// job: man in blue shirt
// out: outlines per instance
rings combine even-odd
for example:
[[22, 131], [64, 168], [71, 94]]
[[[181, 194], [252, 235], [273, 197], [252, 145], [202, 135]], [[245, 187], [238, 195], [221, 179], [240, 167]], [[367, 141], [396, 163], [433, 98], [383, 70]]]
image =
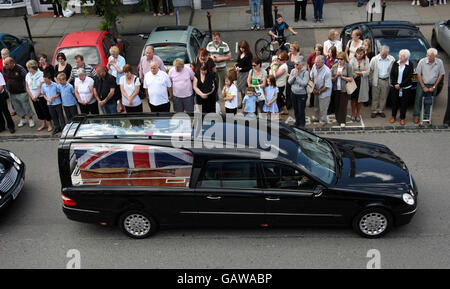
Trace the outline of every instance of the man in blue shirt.
[[59, 92], [57, 84], [52, 81], [52, 76], [49, 72], [44, 75], [44, 82], [42, 86], [41, 91], [46, 99], [50, 114], [54, 125], [54, 129], [51, 135], [54, 135], [62, 131], [65, 125], [65, 121], [62, 106], [61, 94]]
[[244, 107], [244, 115], [247, 116], [247, 115], [254, 116], [256, 115], [256, 105], [257, 99], [255, 91], [256, 90], [252, 87], [248, 87], [246, 90], [246, 95], [244, 98], [242, 102]]

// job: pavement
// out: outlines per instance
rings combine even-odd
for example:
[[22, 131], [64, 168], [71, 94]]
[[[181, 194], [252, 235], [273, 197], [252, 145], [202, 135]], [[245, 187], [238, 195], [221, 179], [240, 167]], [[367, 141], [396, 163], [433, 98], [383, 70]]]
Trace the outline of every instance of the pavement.
[[[365, 6], [357, 8], [356, 1], [341, 3], [326, 3], [324, 7], [324, 23], [313, 23], [313, 5], [307, 5], [307, 19], [310, 21], [294, 23], [293, 5], [279, 5], [278, 10], [284, 17], [286, 21], [296, 29], [327, 28], [341, 28], [347, 24], [368, 20]], [[68, 18], [39, 17], [28, 17], [32, 37], [60, 37], [66, 33], [87, 30], [98, 30], [102, 18], [95, 15], [82, 16], [80, 13]], [[388, 1], [386, 11], [385, 20], [398, 20], [409, 21], [416, 25], [430, 25], [441, 19], [447, 19], [450, 14], [450, 5], [439, 5], [425, 8], [418, 6], [412, 6], [409, 1]], [[220, 31], [235, 31], [250, 30], [250, 17], [248, 5], [238, 7], [220, 7], [208, 10], [211, 14], [212, 24], [212, 29]], [[120, 34], [125, 35], [144, 33], [150, 33], [154, 27], [165, 25], [176, 25], [175, 16], [154, 17], [150, 12], [138, 12], [136, 13], [129, 13], [119, 19], [118, 28]], [[180, 10], [180, 23], [192, 25], [202, 30], [208, 30], [207, 10], [193, 10], [184, 6]], [[28, 36], [23, 17], [0, 17], [0, 31], [24, 37]], [[381, 20], [381, 14], [374, 14], [373, 21]]]
[[[335, 28], [339, 29], [348, 24], [367, 20], [367, 16], [365, 6], [358, 8], [355, 1], [342, 3], [326, 3], [324, 7], [324, 23], [315, 23], [311, 21], [313, 13], [311, 4], [307, 6], [307, 21], [293, 22], [293, 5], [279, 5], [278, 10], [284, 17], [287, 22], [296, 29], [304, 29], [303, 34], [313, 31], [326, 31], [326, 29]], [[95, 15], [77, 15], [67, 18], [59, 18], [38, 16], [28, 18], [33, 39], [59, 38], [66, 33], [88, 30], [97, 30], [102, 18]], [[416, 25], [423, 25], [429, 34], [433, 23], [441, 19], [447, 19], [450, 14], [450, 5], [441, 5], [425, 8], [418, 6], [412, 6], [410, 1], [388, 1], [385, 20], [400, 20], [409, 21]], [[238, 7], [218, 7], [210, 10], [212, 22], [212, 29], [230, 35], [234, 33], [250, 31], [250, 18], [248, 5]], [[120, 35], [127, 36], [133, 36], [141, 33], [146, 34], [151, 32], [154, 27], [165, 25], [175, 25], [175, 16], [154, 17], [150, 12], [128, 13], [119, 19], [118, 27]], [[390, 109], [385, 110], [387, 117], [383, 119], [369, 119], [370, 108], [362, 107], [362, 123], [348, 123], [346, 129], [387, 128], [394, 128], [404, 129], [397, 123], [393, 125], [389, 124]], [[184, 6], [180, 11], [179, 18], [182, 25], [190, 24], [204, 31], [208, 30], [207, 10], [193, 10]], [[0, 22], [0, 32], [4, 32], [19, 36], [28, 37], [23, 17], [1, 17]], [[434, 124], [441, 125], [447, 102], [447, 85], [448, 81], [446, 75], [444, 83], [444, 88], [437, 100], [433, 114]], [[14, 137], [38, 136], [49, 137], [47, 132], [37, 132], [35, 128], [24, 127], [17, 128]], [[412, 124], [411, 110], [407, 114], [407, 128], [417, 128], [418, 126]], [[450, 64], [449, 58], [444, 52], [440, 52], [440, 56], [444, 61], [447, 71]], [[292, 122], [294, 112], [290, 111], [290, 116], [283, 116], [282, 121]], [[373, 21], [381, 20], [381, 14], [374, 14]], [[325, 130], [337, 129], [332, 122]], [[307, 115], [313, 115], [313, 109], [307, 108]], [[0, 136], [11, 136], [6, 130]], [[15, 122], [18, 123], [19, 119], [14, 117]], [[144, 109], [148, 111], [148, 107], [144, 105]], [[307, 118], [307, 126], [312, 127], [310, 125]], [[323, 129], [311, 127], [319, 131]], [[327, 39], [325, 32], [323, 40]], [[307, 55], [306, 49], [302, 52]], [[334, 121], [331, 116], [330, 121]], [[37, 127], [41, 124], [37, 122]]]

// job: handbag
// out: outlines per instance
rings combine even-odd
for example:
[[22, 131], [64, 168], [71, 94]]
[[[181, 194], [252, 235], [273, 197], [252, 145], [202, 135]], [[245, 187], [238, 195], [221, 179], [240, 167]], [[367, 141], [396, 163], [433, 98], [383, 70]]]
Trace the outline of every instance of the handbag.
[[347, 94], [351, 95], [357, 88], [356, 82], [354, 81], [350, 81], [352, 82], [347, 82], [346, 84], [346, 88]]
[[315, 85], [313, 80], [309, 80], [307, 86], [306, 85], [307, 94], [309, 94], [313, 93], [314, 87]]
[[[143, 88], [143, 83], [141, 83], [138, 95], [141, 100], [146, 99], [146, 92], [144, 86]], [[136, 83], [136, 79], [139, 77], [136, 77], [134, 81], [135, 85]]]

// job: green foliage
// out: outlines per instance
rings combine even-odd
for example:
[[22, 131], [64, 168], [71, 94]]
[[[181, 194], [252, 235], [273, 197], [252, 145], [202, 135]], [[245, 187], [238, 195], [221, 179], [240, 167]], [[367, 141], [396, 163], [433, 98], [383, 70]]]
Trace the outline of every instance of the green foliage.
[[[99, 29], [103, 30], [108, 31], [116, 35], [118, 34], [117, 24], [117, 20], [119, 16], [123, 16], [124, 14], [123, 9], [123, 5], [121, 0], [96, 0], [94, 6], [93, 6], [97, 14], [100, 14], [103, 19], [101, 22]], [[83, 7], [83, 12], [86, 16], [89, 12], [87, 7]], [[81, 0], [81, 4], [85, 4], [88, 0]]]

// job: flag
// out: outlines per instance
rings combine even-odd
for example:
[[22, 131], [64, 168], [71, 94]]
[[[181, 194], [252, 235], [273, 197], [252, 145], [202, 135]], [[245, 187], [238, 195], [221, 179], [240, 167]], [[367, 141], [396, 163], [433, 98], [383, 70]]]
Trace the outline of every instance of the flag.
[[83, 170], [93, 169], [112, 168], [142, 169], [149, 168], [161, 168], [175, 166], [192, 166], [193, 156], [191, 152], [185, 150], [173, 148], [157, 146], [122, 144], [74, 144], [74, 151], [79, 168]]

